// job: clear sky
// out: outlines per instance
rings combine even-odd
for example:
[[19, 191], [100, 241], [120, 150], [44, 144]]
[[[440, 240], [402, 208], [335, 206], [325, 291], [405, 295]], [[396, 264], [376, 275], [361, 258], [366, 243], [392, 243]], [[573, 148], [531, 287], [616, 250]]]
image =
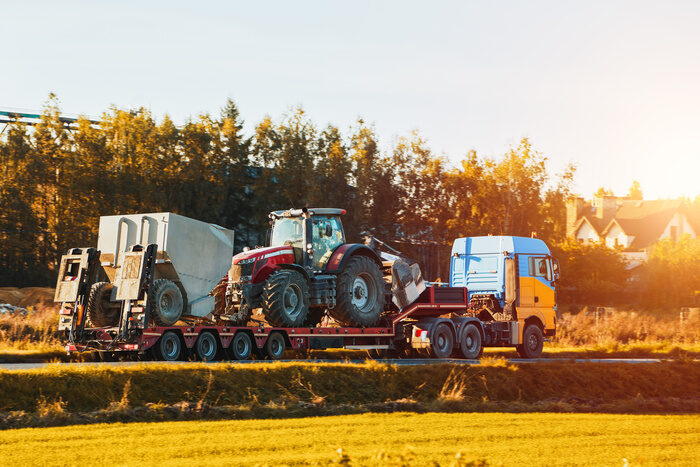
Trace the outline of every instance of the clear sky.
[[159, 119], [167, 112], [178, 125], [203, 112], [217, 113], [229, 96], [237, 102], [249, 129], [267, 114], [278, 119], [293, 106], [301, 105], [318, 125], [332, 123], [346, 130], [359, 117], [374, 124], [384, 147], [417, 128], [435, 151], [456, 162], [471, 148], [483, 156], [499, 156], [525, 135], [549, 158], [554, 173], [573, 161], [578, 167], [576, 191], [589, 197], [599, 185], [625, 195], [633, 179], [638, 179], [647, 198], [700, 195], [700, 2], [642, 1], [350, 1], [215, 2], [211, 1], [0, 1], [0, 107], [39, 109], [51, 91], [59, 96], [63, 112], [98, 116], [111, 105], [126, 108], [145, 106]]

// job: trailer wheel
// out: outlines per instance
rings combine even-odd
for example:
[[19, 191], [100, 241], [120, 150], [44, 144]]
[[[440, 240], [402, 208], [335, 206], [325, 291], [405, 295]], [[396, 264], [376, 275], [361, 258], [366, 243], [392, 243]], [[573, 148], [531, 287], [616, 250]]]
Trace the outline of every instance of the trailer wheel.
[[253, 344], [252, 340], [250, 336], [247, 332], [238, 332], [234, 337], [231, 343], [230, 348], [230, 353], [234, 360], [246, 360], [250, 359], [252, 354], [253, 348]]
[[217, 340], [213, 333], [204, 330], [199, 336], [195, 344], [195, 348], [196, 356], [202, 361], [208, 362], [216, 359], [219, 348]]
[[184, 304], [183, 297], [179, 287], [173, 282], [167, 279], [159, 279], [154, 281], [153, 286], [148, 298], [151, 305], [151, 315], [156, 323], [161, 326], [170, 326], [176, 323], [182, 315]]
[[523, 358], [536, 358], [540, 357], [543, 349], [543, 344], [544, 340], [542, 331], [538, 325], [534, 324], [528, 324], [523, 333], [523, 343], [515, 347], [519, 355]]
[[273, 326], [288, 327], [301, 326], [306, 319], [309, 311], [309, 286], [306, 279], [300, 272], [292, 270], [280, 270], [270, 275], [263, 288], [262, 295], [263, 312], [267, 321]]
[[452, 331], [448, 325], [444, 322], [438, 324], [433, 332], [428, 352], [431, 358], [449, 358], [453, 351], [454, 347], [454, 337]]
[[120, 308], [111, 304], [110, 299], [111, 293], [113, 288], [113, 284], [108, 282], [97, 282], [91, 286], [89, 293], [87, 308], [87, 320], [89, 327], [97, 327], [116, 326], [119, 321]]
[[357, 256], [352, 258], [339, 276], [337, 282], [336, 298], [337, 302], [335, 307], [330, 311], [333, 317], [340, 323], [347, 326], [371, 326], [377, 323], [382, 313], [385, 299], [384, 294], [385, 283], [381, 272], [376, 263], [366, 256]]
[[182, 350], [182, 344], [178, 335], [172, 331], [168, 331], [161, 336], [157, 345], [157, 355], [159, 360], [170, 361], [177, 361], [180, 357]]
[[483, 347], [482, 343], [481, 334], [477, 326], [471, 323], [467, 323], [462, 334], [462, 339], [460, 343], [460, 350], [465, 359], [476, 359], [480, 357], [483, 351]]
[[268, 357], [272, 360], [278, 360], [282, 358], [284, 354], [285, 350], [285, 344], [284, 337], [278, 332], [274, 332], [269, 335], [265, 345], [265, 350]]

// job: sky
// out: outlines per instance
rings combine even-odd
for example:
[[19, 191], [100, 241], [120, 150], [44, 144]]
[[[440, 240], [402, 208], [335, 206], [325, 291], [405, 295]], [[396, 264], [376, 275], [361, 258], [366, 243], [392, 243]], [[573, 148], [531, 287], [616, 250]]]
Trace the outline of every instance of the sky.
[[700, 2], [664, 1], [362, 1], [186, 1], [0, 1], [0, 108], [41, 109], [51, 91], [58, 96], [63, 113], [99, 116], [112, 105], [122, 109], [147, 107], [158, 120], [167, 113], [178, 125], [203, 113], [218, 114], [228, 97], [237, 102], [248, 132], [267, 114], [276, 120], [300, 105], [319, 127], [332, 122], [347, 134], [358, 118], [373, 124], [384, 148], [389, 149], [396, 139], [417, 129], [435, 153], [445, 155], [454, 166], [473, 148], [482, 157], [500, 157], [524, 136], [548, 158], [553, 177], [571, 163], [577, 166], [575, 190], [588, 198], [601, 185], [624, 196], [634, 179], [639, 181], [647, 199], [700, 195]]

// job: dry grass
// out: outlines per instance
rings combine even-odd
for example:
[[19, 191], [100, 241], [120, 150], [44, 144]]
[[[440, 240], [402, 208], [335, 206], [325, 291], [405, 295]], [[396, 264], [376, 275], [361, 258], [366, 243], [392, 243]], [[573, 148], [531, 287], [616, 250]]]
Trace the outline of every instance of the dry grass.
[[433, 413], [392, 413], [272, 420], [254, 420], [142, 423], [8, 430], [0, 433], [0, 458], [8, 465], [199, 465], [388, 465], [476, 466], [481, 465], [581, 465], [590, 466], [613, 465], [698, 465], [700, 461], [700, 433], [697, 429], [700, 417], [696, 415], [649, 415], [469, 413], [457, 414]]
[[580, 313], [576, 314], [565, 314], [558, 320], [557, 339], [558, 343], [569, 346], [642, 344], [700, 345], [700, 313], [696, 310], [689, 313], [685, 320], [681, 320], [679, 312], [659, 312], [655, 313], [635, 311], [621, 311], [608, 314], [599, 314], [598, 318], [593, 314]]
[[44, 369], [0, 371], [0, 411], [35, 411], [39, 400], [43, 397], [50, 401], [63, 400], [70, 411], [85, 412], [103, 409], [113, 402], [123, 399], [125, 386], [129, 384], [128, 399], [132, 406], [141, 407], [151, 403], [173, 404], [203, 400], [209, 404], [233, 406], [254, 402], [262, 405], [282, 401], [304, 401], [318, 405], [367, 404], [401, 400], [431, 402], [449, 394], [449, 384], [463, 386], [461, 390], [469, 402], [516, 402], [531, 403], [550, 400], [618, 401], [636, 398], [644, 399], [665, 398], [700, 398], [700, 363], [682, 361], [646, 364], [589, 363], [573, 364], [565, 362], [515, 365], [498, 359], [482, 365], [464, 366], [447, 365], [411, 366], [387, 365], [371, 361], [361, 364], [319, 363], [299, 362], [238, 365], [225, 363], [213, 364], [137, 364], [126, 366], [80, 366], [51, 365]]

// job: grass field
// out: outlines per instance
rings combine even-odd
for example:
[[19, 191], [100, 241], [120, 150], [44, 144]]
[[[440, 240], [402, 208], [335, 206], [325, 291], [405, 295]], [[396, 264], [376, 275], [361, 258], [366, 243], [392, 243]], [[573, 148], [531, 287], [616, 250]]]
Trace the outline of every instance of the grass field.
[[629, 465], [700, 465], [700, 415], [514, 414], [493, 413], [437, 414], [393, 413], [278, 420], [114, 424], [9, 430], [0, 432], [0, 465], [203, 465], [278, 465], [346, 463], [354, 465], [454, 465], [556, 465], [624, 466], [626, 459]]

